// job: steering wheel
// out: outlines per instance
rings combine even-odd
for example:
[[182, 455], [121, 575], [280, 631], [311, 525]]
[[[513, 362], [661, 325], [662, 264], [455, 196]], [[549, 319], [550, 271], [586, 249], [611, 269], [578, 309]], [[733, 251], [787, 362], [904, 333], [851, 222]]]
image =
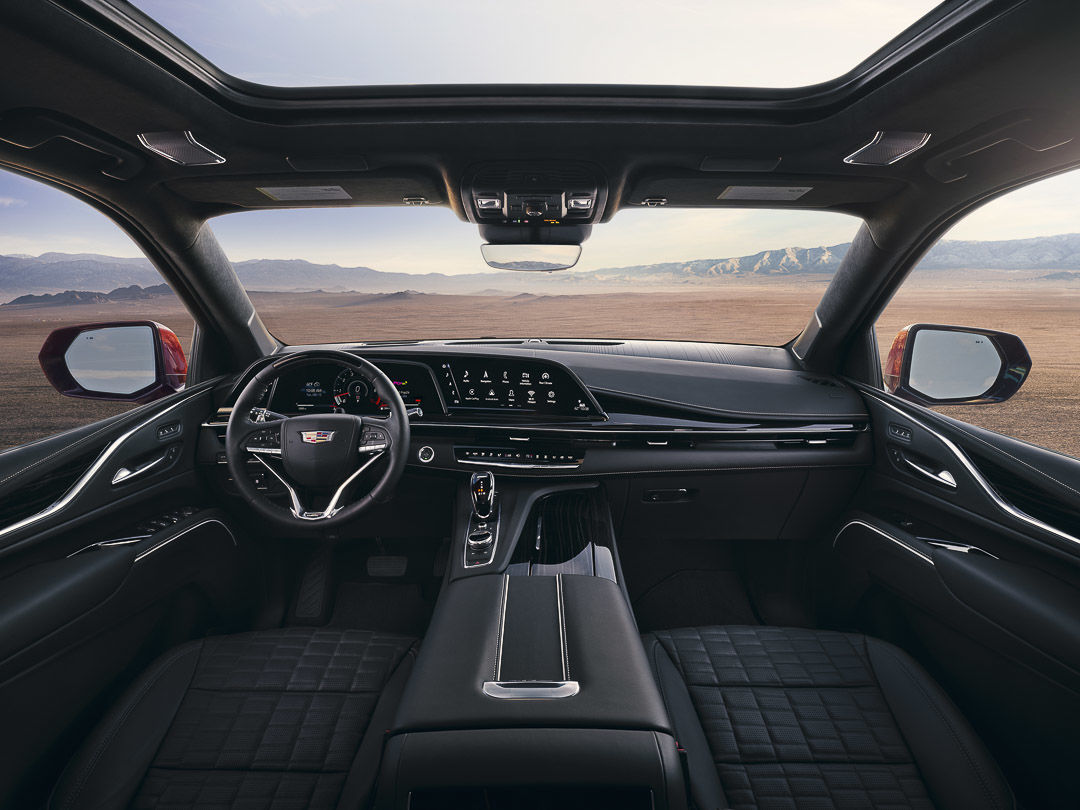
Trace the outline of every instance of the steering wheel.
[[[238, 489], [257, 512], [281, 525], [295, 529], [300, 525], [341, 526], [375, 504], [389, 499], [404, 470], [410, 444], [410, 427], [407, 408], [392, 381], [371, 362], [346, 352], [333, 350], [313, 350], [292, 354], [266, 366], [251, 378], [236, 400], [228, 421], [225, 440], [228, 469]], [[342, 413], [311, 414], [289, 417], [255, 407], [268, 386], [287, 371], [315, 360], [333, 362], [358, 372], [369, 381], [390, 411], [387, 417], [360, 416]], [[255, 487], [246, 468], [252, 456], [286, 488], [292, 504], [286, 511], [270, 501]], [[350, 487], [365, 471], [385, 459], [381, 475], [371, 490], [359, 497], [347, 493]]]

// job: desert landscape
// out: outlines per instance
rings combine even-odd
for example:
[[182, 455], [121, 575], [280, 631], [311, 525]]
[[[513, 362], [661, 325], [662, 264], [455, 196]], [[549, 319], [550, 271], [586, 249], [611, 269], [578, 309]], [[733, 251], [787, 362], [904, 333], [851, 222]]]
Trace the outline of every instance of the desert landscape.
[[[429, 338], [518, 337], [622, 337], [780, 344], [796, 336], [810, 316], [828, 281], [827, 277], [797, 279], [731, 280], [687, 290], [539, 295], [496, 293], [470, 295], [397, 293], [255, 292], [251, 297], [271, 332], [290, 343]], [[1067, 281], [1014, 281], [988, 288], [985, 283], [958, 283], [954, 277], [950, 283], [911, 281], [894, 300], [878, 324], [878, 340], [883, 357], [899, 328], [916, 321], [978, 326], [1014, 332], [1023, 338], [1033, 358], [1033, 372], [1021, 391], [1006, 404], [943, 408], [948, 415], [1080, 457], [1080, 360], [1075, 349], [1080, 285]], [[187, 347], [192, 329], [190, 318], [171, 294], [147, 298], [47, 305], [3, 306], [0, 311], [0, 448], [14, 446], [119, 412], [129, 406], [65, 398], [52, 391], [39, 369], [36, 356], [48, 332], [63, 325], [104, 320], [154, 319], [174, 329]]]

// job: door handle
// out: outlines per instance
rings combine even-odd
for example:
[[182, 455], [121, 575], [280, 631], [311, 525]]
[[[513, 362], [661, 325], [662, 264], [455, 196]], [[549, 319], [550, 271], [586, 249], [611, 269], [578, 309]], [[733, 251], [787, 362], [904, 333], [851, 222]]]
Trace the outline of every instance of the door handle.
[[178, 447], [174, 445], [158, 456], [133, 468], [122, 467], [117, 470], [111, 480], [113, 487], [142, 476], [175, 459], [179, 453]]
[[937, 483], [955, 489], [957, 485], [955, 478], [949, 470], [944, 468], [937, 472], [921, 463], [914, 461], [905, 453], [899, 450], [894, 450], [894, 457], [910, 470]]

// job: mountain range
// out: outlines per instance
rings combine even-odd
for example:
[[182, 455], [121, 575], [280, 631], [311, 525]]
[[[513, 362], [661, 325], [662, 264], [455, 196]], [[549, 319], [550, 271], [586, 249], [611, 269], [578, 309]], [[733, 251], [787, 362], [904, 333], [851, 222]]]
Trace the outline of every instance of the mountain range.
[[[413, 290], [428, 293], [483, 294], [497, 292], [578, 292], [619, 289], [675, 287], [705, 283], [720, 277], [743, 278], [832, 275], [850, 248], [850, 243], [808, 248], [790, 247], [737, 257], [693, 260], [543, 274], [493, 270], [459, 275], [386, 272], [364, 266], [350, 267], [313, 263], [297, 259], [260, 259], [233, 263], [240, 279], [249, 291], [353, 291], [379, 293]], [[139, 294], [126, 287], [153, 288], [161, 284], [160, 276], [147, 260], [88, 254], [45, 253], [39, 256], [0, 255], [0, 301], [11, 301], [22, 296], [64, 293], [69, 297], [99, 294], [129, 298]], [[919, 267], [937, 270], [1038, 270], [1057, 271], [1047, 277], [1065, 278], [1069, 271], [1080, 271], [1080, 234], [1066, 234], [1025, 239], [993, 241], [942, 241], [921, 262]]]

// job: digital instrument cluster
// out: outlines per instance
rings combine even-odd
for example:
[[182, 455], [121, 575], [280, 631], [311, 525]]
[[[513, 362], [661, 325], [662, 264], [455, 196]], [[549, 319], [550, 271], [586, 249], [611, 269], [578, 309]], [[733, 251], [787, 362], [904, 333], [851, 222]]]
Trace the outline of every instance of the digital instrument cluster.
[[[389, 411], [389, 405], [381, 399], [371, 380], [358, 371], [335, 364], [312, 364], [282, 376], [278, 381], [271, 396], [270, 410], [288, 413], [327, 412], [339, 408], [345, 412], [363, 415], [378, 415]], [[407, 407], [432, 407], [437, 414], [442, 410], [430, 371], [425, 365], [392, 361], [381, 361], [376, 364], [392, 380]]]
[[[407, 407], [421, 409], [428, 417], [458, 414], [502, 412], [558, 417], [592, 417], [600, 414], [593, 400], [576, 378], [561, 366], [541, 361], [455, 355], [429, 357], [416, 361], [377, 359], [376, 364], [392, 381]], [[268, 409], [287, 414], [330, 412], [336, 410], [361, 415], [378, 415], [388, 412], [389, 408], [365, 374], [334, 363], [313, 363], [288, 372], [278, 379], [270, 393]]]

